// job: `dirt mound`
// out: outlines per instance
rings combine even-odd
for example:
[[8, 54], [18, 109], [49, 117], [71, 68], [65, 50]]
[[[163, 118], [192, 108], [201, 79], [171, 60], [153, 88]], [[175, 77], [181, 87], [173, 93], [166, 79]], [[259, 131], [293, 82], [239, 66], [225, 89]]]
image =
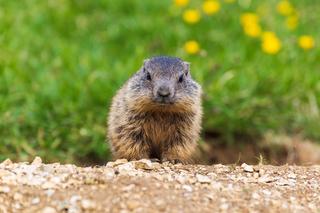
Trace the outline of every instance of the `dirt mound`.
[[232, 144], [227, 143], [218, 138], [207, 135], [205, 139], [206, 143], [201, 143], [199, 152], [198, 154], [202, 164], [213, 164], [220, 163], [225, 164], [240, 163], [244, 162], [254, 164], [261, 162], [265, 164], [280, 165], [288, 164], [293, 165], [302, 165], [304, 166], [316, 164], [320, 164], [320, 146], [319, 142], [309, 140], [297, 135], [291, 136], [268, 133], [260, 138], [238, 138], [236, 143]]
[[9, 159], [0, 164], [0, 212], [43, 212], [47, 213], [62, 212], [214, 212], [218, 211], [229, 212], [320, 212], [320, 166], [299, 167], [295, 166], [272, 166], [262, 165], [252, 166], [244, 164], [240, 166], [230, 165], [214, 165], [210, 166], [196, 165], [186, 165], [165, 163], [161, 164], [145, 160], [128, 162], [124, 160], [119, 160], [115, 162], [109, 162], [107, 166], [97, 167], [76, 167], [75, 165], [43, 164], [40, 158], [36, 158], [32, 163], [12, 163]]

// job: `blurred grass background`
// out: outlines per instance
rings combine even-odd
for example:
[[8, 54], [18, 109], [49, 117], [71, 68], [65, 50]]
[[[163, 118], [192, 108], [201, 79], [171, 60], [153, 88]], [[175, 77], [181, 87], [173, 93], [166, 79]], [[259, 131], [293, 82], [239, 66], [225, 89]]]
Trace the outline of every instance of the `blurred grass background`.
[[[237, 140], [237, 135], [258, 136], [270, 130], [292, 134], [299, 134], [316, 141], [320, 140], [319, 106], [320, 102], [320, 52], [318, 47], [320, 32], [320, 2], [316, 0], [293, 0], [289, 3], [294, 6], [298, 19], [297, 26], [290, 30], [285, 25], [286, 18], [277, 11], [278, 0], [263, 0], [259, 1], [241, 0], [218, 0], [219, 8], [212, 14], [207, 14], [202, 11], [202, 1], [180, 1], [102, 0], [98, 1], [84, 0], [32, 0], [10, 1], [0, 0], [0, 159], [29, 160], [38, 154], [47, 161], [77, 162], [89, 159], [95, 162], [108, 160], [110, 156], [105, 139], [106, 120], [109, 103], [116, 91], [140, 66], [144, 58], [160, 54], [177, 56], [191, 62], [192, 75], [204, 86], [204, 132], [217, 134], [224, 138], [226, 143], [232, 143]], [[272, 55], [262, 51], [260, 38], [254, 38], [245, 34], [240, 23], [241, 15], [250, 11], [260, 17], [259, 22], [263, 31], [274, 31], [281, 43], [281, 49]], [[308, 50], [301, 49], [297, 41], [301, 35], [310, 35], [315, 41], [315, 46]], [[183, 19], [183, 13], [189, 9], [197, 9], [201, 18], [191, 25]], [[187, 41], [195, 41], [196, 47], [191, 45], [191, 49], [185, 46]]]

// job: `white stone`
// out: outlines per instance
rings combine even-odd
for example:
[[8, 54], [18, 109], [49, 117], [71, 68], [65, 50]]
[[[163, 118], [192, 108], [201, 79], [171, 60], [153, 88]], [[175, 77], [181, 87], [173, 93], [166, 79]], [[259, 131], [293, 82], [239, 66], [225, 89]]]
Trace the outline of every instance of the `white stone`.
[[9, 193], [10, 192], [10, 188], [7, 186], [0, 186], [0, 193]]
[[182, 188], [188, 192], [192, 192], [193, 190], [193, 188], [189, 185], [183, 185]]
[[296, 174], [292, 173], [290, 173], [289, 175], [288, 173], [288, 178], [292, 179], [296, 179]]
[[211, 181], [211, 179], [207, 176], [199, 174], [197, 174], [196, 177], [198, 182], [203, 183], [210, 183]]
[[55, 209], [52, 207], [46, 206], [48, 207], [43, 208], [41, 212], [44, 213], [56, 213], [57, 212], [56, 209]]
[[1, 166], [5, 166], [12, 165], [12, 161], [9, 159], [7, 159], [3, 161], [0, 165]]
[[243, 163], [241, 166], [245, 172], [254, 172], [254, 170], [252, 166], [250, 165], [245, 164], [247, 163]]
[[96, 206], [95, 202], [92, 201], [87, 199], [85, 199], [81, 201], [81, 205], [83, 209], [94, 209]]
[[42, 163], [42, 159], [40, 157], [36, 156], [31, 164], [34, 165], [41, 165]]
[[31, 200], [31, 204], [35, 205], [39, 203], [40, 202], [40, 198], [38, 197], [36, 197]]
[[55, 192], [55, 190], [51, 189], [49, 189], [45, 191], [45, 194], [49, 197], [51, 197]]
[[135, 169], [132, 163], [129, 162], [127, 163], [122, 164], [117, 167], [119, 172], [122, 173], [126, 173], [134, 171]]
[[147, 159], [141, 159], [141, 160], [134, 162], [134, 165], [136, 169], [140, 169], [151, 170], [153, 169], [153, 166], [151, 161]]
[[74, 204], [80, 200], [81, 200], [81, 196], [77, 195], [73, 195], [70, 199], [70, 203], [74, 205]]

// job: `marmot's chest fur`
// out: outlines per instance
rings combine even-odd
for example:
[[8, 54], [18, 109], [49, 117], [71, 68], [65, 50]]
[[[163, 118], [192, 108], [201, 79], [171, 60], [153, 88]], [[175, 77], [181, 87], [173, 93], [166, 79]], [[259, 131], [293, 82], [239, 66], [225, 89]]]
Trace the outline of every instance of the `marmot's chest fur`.
[[150, 115], [142, 122], [142, 128], [143, 130], [146, 135], [147, 139], [149, 139], [152, 144], [158, 145], [161, 147], [167, 143], [167, 142], [171, 142], [175, 140], [175, 138], [179, 136], [179, 134], [184, 126], [184, 125], [181, 121], [181, 116], [173, 114], [168, 114], [162, 113], [160, 114], [154, 113]]

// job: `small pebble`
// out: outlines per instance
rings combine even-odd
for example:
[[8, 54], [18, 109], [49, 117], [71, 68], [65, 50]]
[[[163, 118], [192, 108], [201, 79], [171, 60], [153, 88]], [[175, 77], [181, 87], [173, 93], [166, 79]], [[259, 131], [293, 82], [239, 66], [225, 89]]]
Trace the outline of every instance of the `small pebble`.
[[40, 198], [38, 197], [36, 197], [31, 200], [31, 204], [34, 205], [38, 204], [40, 202]]
[[7, 186], [0, 186], [0, 193], [9, 193], [10, 192], [10, 188]]
[[17, 193], [14, 193], [13, 199], [17, 201], [17, 200], [21, 200], [23, 198], [22, 194], [15, 192]]
[[227, 210], [229, 207], [230, 206], [226, 203], [224, 203], [220, 205], [220, 209], [223, 210]]
[[122, 164], [128, 163], [128, 160], [126, 159], [117, 159], [117, 160], [113, 162], [111, 161], [107, 163], [107, 166], [110, 167], [115, 167]]
[[270, 196], [272, 194], [271, 191], [265, 189], [261, 191], [265, 194], [263, 195]]
[[200, 175], [202, 174], [197, 174], [196, 177], [198, 182], [203, 183], [210, 183], [211, 181], [211, 180], [208, 176]]
[[8, 213], [9, 212], [5, 206], [1, 204], [0, 205], [0, 212], [3, 213]]
[[55, 190], [51, 189], [49, 189], [45, 191], [45, 194], [49, 197], [51, 197], [55, 192]]
[[258, 178], [258, 180], [259, 183], [270, 183], [276, 181], [276, 178], [268, 176], [269, 175], [265, 175]]
[[151, 161], [146, 159], [141, 159], [141, 160], [134, 162], [134, 165], [136, 169], [140, 169], [151, 170], [153, 169], [153, 166]]
[[121, 163], [118, 167], [117, 165], [118, 171], [121, 174], [130, 174], [134, 171], [136, 171], [133, 164], [130, 162], [122, 164]]
[[166, 205], [167, 205], [165, 201], [161, 199], [155, 201], [155, 205], [157, 206], [157, 210], [161, 211], [165, 211], [166, 207]]
[[111, 179], [115, 177], [115, 172], [113, 168], [105, 168], [104, 171], [105, 177], [110, 180]]
[[252, 192], [252, 198], [257, 200], [260, 199], [260, 195], [258, 193], [254, 192], [253, 194]]
[[15, 209], [21, 209], [21, 204], [19, 203], [14, 203], [13, 206]]
[[280, 186], [294, 186], [295, 185], [295, 181], [285, 180], [286, 179], [281, 179], [277, 181], [276, 184]]
[[43, 208], [41, 211], [41, 213], [56, 213], [57, 212], [56, 209], [55, 209], [52, 207], [46, 206], [48, 207]]
[[259, 175], [261, 176], [265, 174], [265, 170], [261, 169], [259, 169]]
[[0, 165], [1, 166], [7, 166], [12, 164], [12, 161], [9, 159], [7, 159], [3, 161]]
[[250, 172], [250, 173], [254, 172], [254, 170], [252, 166], [250, 165], [245, 164], [247, 163], [243, 163], [241, 166], [245, 172]]
[[127, 192], [131, 191], [135, 186], [135, 184], [132, 184], [128, 185], [122, 188], [122, 191]]
[[189, 185], [183, 185], [182, 188], [188, 192], [192, 192], [193, 190], [191, 186]]
[[133, 210], [139, 207], [139, 202], [133, 200], [129, 200], [127, 203], [127, 206], [129, 210]]
[[292, 173], [290, 173], [289, 175], [288, 173], [288, 178], [292, 179], [296, 179], [296, 174]]
[[81, 196], [77, 195], [73, 195], [70, 199], [70, 203], [73, 204], [74, 204], [80, 200], [81, 200]]
[[42, 163], [42, 159], [40, 157], [36, 156], [31, 164], [32, 165], [41, 165]]
[[96, 207], [96, 203], [90, 200], [86, 199], [85, 199], [81, 201], [81, 205], [83, 209], [88, 209], [86, 210], [93, 209]]

